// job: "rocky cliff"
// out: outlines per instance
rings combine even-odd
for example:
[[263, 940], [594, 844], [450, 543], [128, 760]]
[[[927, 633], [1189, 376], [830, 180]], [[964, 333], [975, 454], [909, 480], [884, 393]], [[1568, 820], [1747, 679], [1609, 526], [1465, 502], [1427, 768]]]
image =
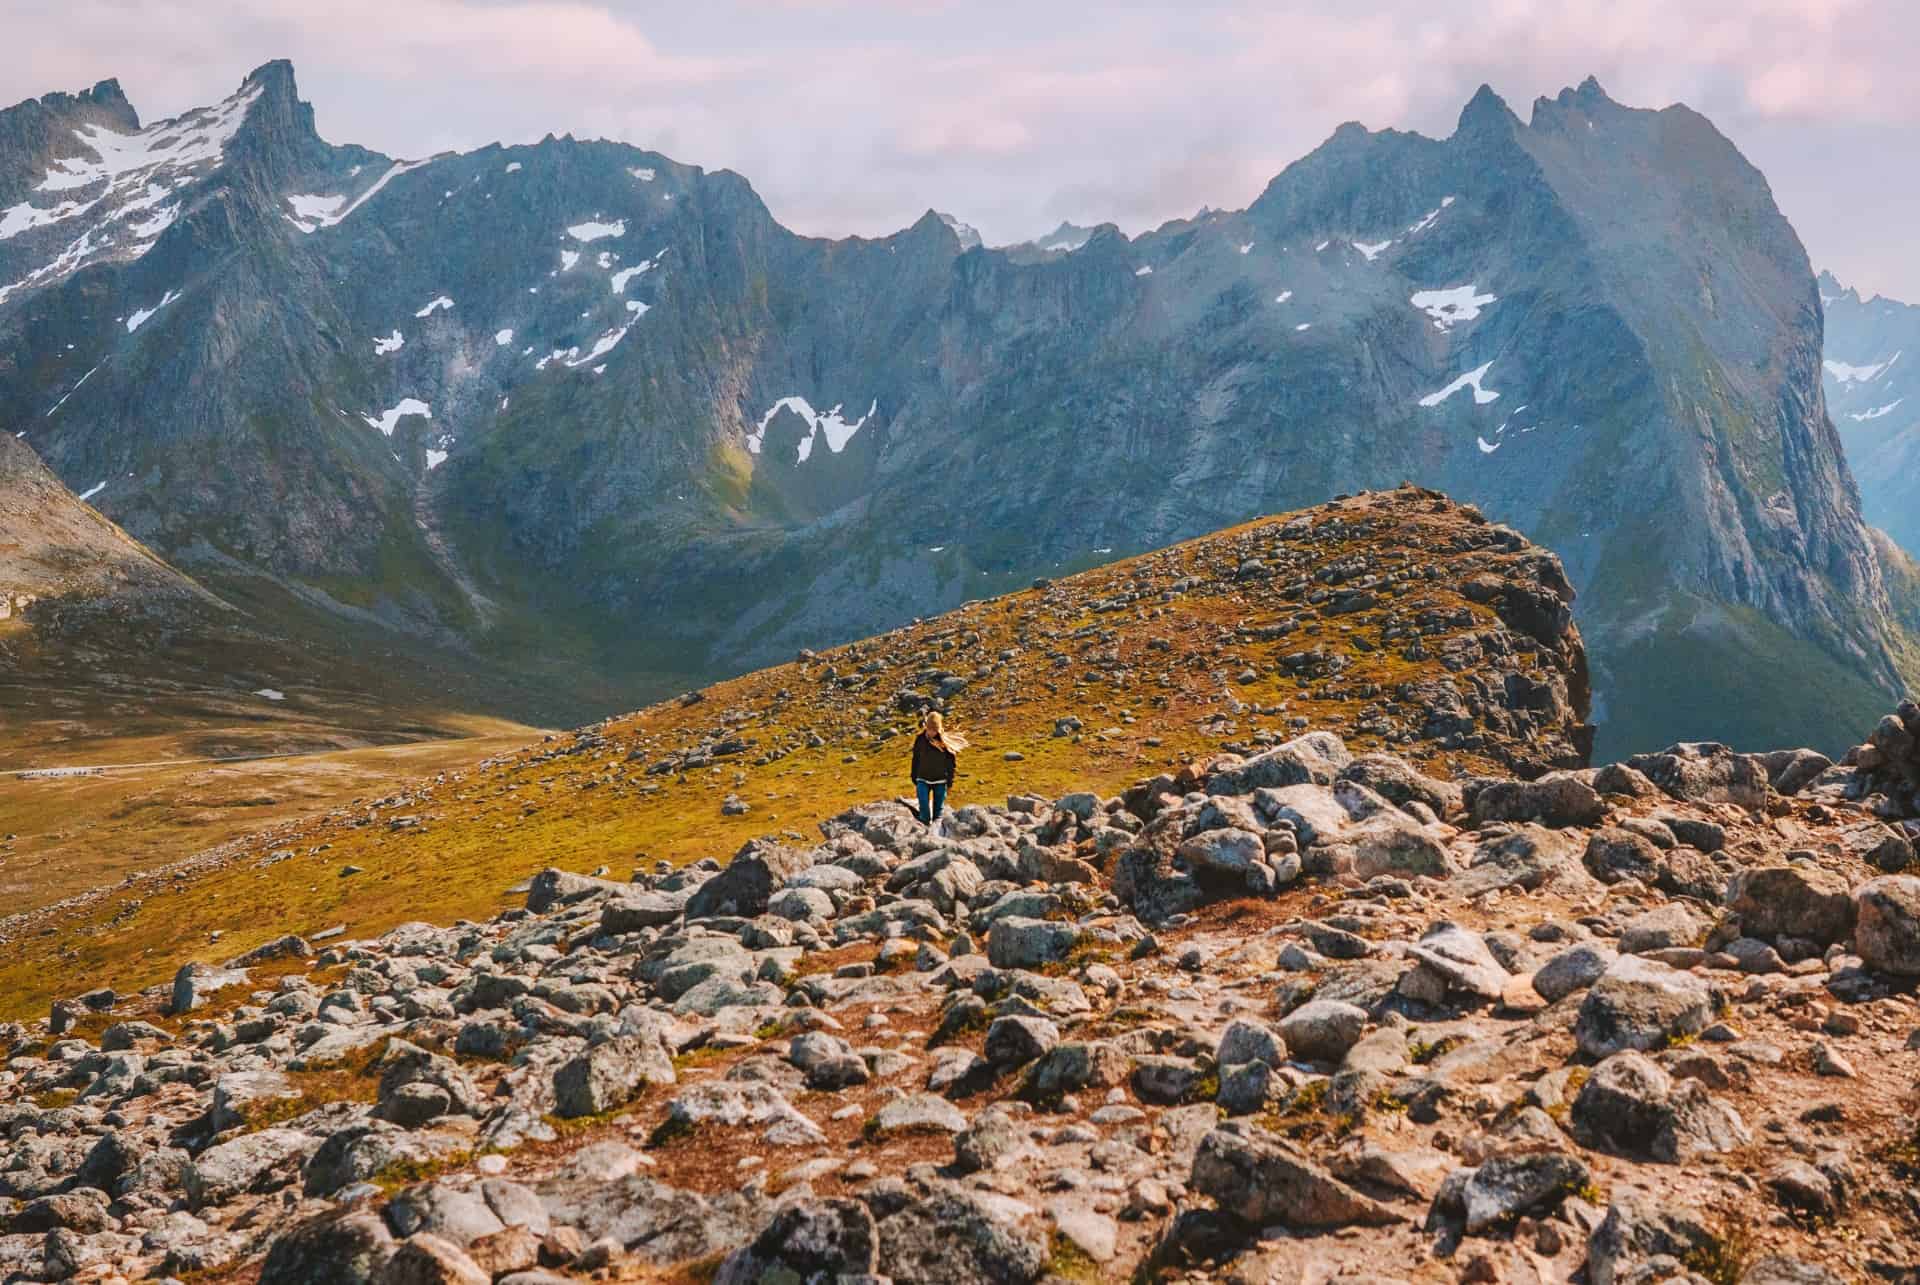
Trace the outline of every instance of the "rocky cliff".
[[1841, 285], [1829, 272], [1819, 278], [1826, 330], [1824, 390], [1860, 488], [1864, 517], [1885, 531], [1910, 554], [1920, 549], [1920, 496], [1916, 496], [1913, 479], [1920, 474], [1920, 397], [1910, 395], [1913, 382], [1911, 364], [1920, 358], [1920, 308], [1878, 295], [1863, 300], [1858, 291]]

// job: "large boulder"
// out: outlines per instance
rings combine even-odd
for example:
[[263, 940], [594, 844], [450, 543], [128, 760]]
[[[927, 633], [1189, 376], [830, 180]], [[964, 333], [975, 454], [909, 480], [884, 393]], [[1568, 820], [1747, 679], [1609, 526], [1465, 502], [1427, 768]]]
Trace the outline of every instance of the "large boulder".
[[1590, 825], [1600, 821], [1607, 807], [1589, 782], [1573, 772], [1554, 772], [1532, 781], [1507, 780], [1488, 783], [1475, 792], [1470, 812], [1471, 824], [1477, 827], [1493, 822], [1536, 822], [1550, 828]]
[[1488, 1000], [1501, 999], [1511, 975], [1494, 957], [1481, 935], [1449, 922], [1433, 924], [1407, 952], [1420, 968], [1428, 970], [1446, 993]]
[[1714, 742], [1678, 743], [1659, 753], [1634, 756], [1627, 762], [1668, 794], [1682, 801], [1700, 803], [1731, 803], [1754, 811], [1765, 807], [1770, 786], [1767, 768], [1758, 756], [1733, 752], [1728, 746]]
[[1192, 1163], [1191, 1189], [1214, 1200], [1223, 1211], [1256, 1228], [1276, 1224], [1298, 1229], [1322, 1229], [1356, 1225], [1383, 1226], [1404, 1220], [1399, 1213], [1346, 1184], [1286, 1140], [1259, 1130], [1233, 1131], [1221, 1127], [1205, 1135]]
[[1660, 848], [1646, 836], [1624, 828], [1604, 827], [1593, 834], [1588, 841], [1583, 860], [1586, 870], [1603, 883], [1610, 884], [1629, 878], [1648, 884], [1655, 882], [1663, 860]]
[[1279, 1024], [1287, 1048], [1297, 1057], [1316, 1062], [1338, 1063], [1359, 1039], [1368, 1019], [1366, 1009], [1339, 1000], [1317, 999], [1302, 1005], [1286, 1015]]
[[1373, 753], [1358, 756], [1339, 773], [1338, 780], [1362, 784], [1400, 807], [1417, 802], [1429, 808], [1437, 816], [1443, 818], [1461, 809], [1462, 791], [1458, 785], [1424, 775], [1404, 759], [1389, 754]]
[[1912, 876], [1884, 876], [1864, 883], [1852, 894], [1856, 917], [1855, 940], [1858, 953], [1869, 968], [1898, 976], [1920, 976], [1920, 879]]
[[831, 1281], [850, 1277], [871, 1277], [877, 1270], [878, 1229], [866, 1205], [857, 1200], [837, 1199], [801, 1203], [780, 1211], [749, 1245], [737, 1250], [724, 1261], [714, 1279], [714, 1285], [769, 1285], [777, 1281]]
[[173, 983], [168, 1012], [173, 1015], [183, 1015], [204, 1005], [215, 992], [245, 984], [248, 979], [247, 970], [239, 968], [220, 968], [204, 963], [194, 962], [183, 966], [177, 972]]
[[1524, 1215], [1544, 1215], [1556, 1209], [1567, 1195], [1589, 1184], [1590, 1172], [1586, 1164], [1577, 1157], [1556, 1147], [1515, 1147], [1483, 1160], [1466, 1182], [1461, 1198], [1465, 1232], [1476, 1234]]
[[1071, 923], [1014, 916], [1006, 916], [995, 921], [988, 935], [988, 958], [994, 968], [1032, 969], [1065, 959], [1079, 939], [1079, 930]]
[[1745, 868], [1735, 875], [1729, 888], [1728, 907], [1739, 919], [1742, 934], [1771, 942], [1786, 937], [1814, 941], [1823, 947], [1846, 939], [1854, 929], [1855, 908], [1847, 880], [1837, 872], [1804, 861], [1796, 864]]
[[550, 867], [539, 872], [529, 883], [525, 908], [536, 914], [544, 914], [558, 906], [574, 904], [600, 897], [625, 895], [634, 891], [631, 885], [577, 874]]
[[789, 878], [814, 864], [813, 851], [783, 845], [766, 839], [755, 839], [747, 842], [720, 873], [702, 884], [688, 899], [685, 910], [686, 917], [692, 919], [720, 915], [730, 915], [749, 918], [765, 913], [770, 898]]
[[1574, 1132], [1584, 1145], [1614, 1151], [1636, 1159], [1683, 1164], [1703, 1155], [1734, 1150], [1752, 1141], [1752, 1135], [1732, 1107], [1712, 1097], [1698, 1080], [1676, 1080], [1639, 1052], [1622, 1052], [1603, 1060], [1584, 1082], [1569, 1113]]
[[1622, 954], [1590, 988], [1578, 1012], [1574, 1033], [1583, 1053], [1601, 1059], [1624, 1050], [1658, 1051], [1680, 1036], [1699, 1034], [1725, 1005], [1724, 995], [1697, 976], [1639, 956]]
[[555, 1112], [564, 1119], [600, 1115], [627, 1103], [650, 1085], [672, 1086], [677, 1080], [669, 1054], [658, 1038], [644, 1035], [618, 1036], [591, 1047], [559, 1067], [553, 1074]]
[[366, 1285], [379, 1278], [397, 1245], [381, 1217], [363, 1209], [351, 1209], [330, 1213], [301, 1224], [278, 1236], [271, 1245], [260, 1273], [260, 1285]]
[[1338, 736], [1330, 732], [1318, 731], [1308, 733], [1257, 755], [1217, 765], [1206, 781], [1206, 793], [1218, 795], [1245, 795], [1264, 787], [1281, 787], [1305, 784], [1331, 785], [1341, 771], [1352, 762], [1352, 756]]
[[878, 1222], [878, 1273], [897, 1282], [925, 1282], [929, 1285], [1026, 1285], [1040, 1278], [1047, 1266], [1050, 1244], [1045, 1225], [1030, 1206], [1002, 1196], [943, 1183], [918, 1198], [910, 1199]]
[[219, 1143], [196, 1156], [183, 1174], [189, 1204], [196, 1210], [227, 1202], [238, 1195], [272, 1191], [295, 1181], [307, 1156], [319, 1146], [317, 1138], [293, 1129], [269, 1128]]
[[1551, 1004], [1574, 992], [1588, 988], [1601, 978], [1619, 957], [1612, 947], [1596, 942], [1582, 942], [1569, 947], [1551, 958], [1535, 972], [1532, 978], [1533, 989]]
[[1615, 1195], [1604, 1216], [1588, 1240], [1587, 1273], [1591, 1285], [1618, 1285], [1643, 1279], [1642, 1271], [1652, 1258], [1683, 1259], [1714, 1244], [1717, 1238], [1701, 1216], [1684, 1202], [1665, 1201], [1626, 1187]]

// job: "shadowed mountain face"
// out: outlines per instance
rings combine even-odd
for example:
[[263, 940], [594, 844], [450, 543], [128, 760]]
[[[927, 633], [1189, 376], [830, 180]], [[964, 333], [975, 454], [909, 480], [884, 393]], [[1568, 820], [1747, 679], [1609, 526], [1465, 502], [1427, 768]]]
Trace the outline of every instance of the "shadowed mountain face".
[[1860, 488], [1864, 517], [1885, 531], [1910, 554], [1920, 551], [1920, 373], [1920, 307], [1877, 296], [1863, 301], [1857, 291], [1843, 286], [1828, 272], [1818, 278], [1826, 325], [1824, 390]]
[[1622, 108], [1591, 82], [1535, 104], [1527, 123], [1483, 89], [1446, 141], [1345, 125], [1241, 212], [1207, 212], [1129, 240], [1109, 226], [1000, 250], [968, 246], [941, 215], [882, 240], [800, 238], [775, 223], [745, 180], [622, 145], [564, 139], [407, 162], [320, 141], [286, 64], [274, 63], [213, 109], [142, 129], [113, 84], [11, 108], [0, 119], [0, 403], [62, 478], [138, 536], [218, 587], [238, 580], [448, 649], [604, 678], [634, 697], [872, 630], [1011, 585], [1348, 491], [1414, 479], [1474, 500], [1563, 555], [1593, 656], [1602, 754], [1685, 736], [1834, 745], [1898, 687], [1904, 637], [1822, 399], [1820, 300], [1804, 253], [1757, 172], [1697, 113]]

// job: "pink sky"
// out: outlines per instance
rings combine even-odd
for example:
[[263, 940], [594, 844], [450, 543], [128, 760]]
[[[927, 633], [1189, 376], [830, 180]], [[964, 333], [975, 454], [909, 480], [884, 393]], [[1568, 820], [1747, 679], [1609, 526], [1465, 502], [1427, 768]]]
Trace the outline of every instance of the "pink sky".
[[1920, 300], [1920, 82], [1910, 66], [1920, 47], [1920, 10], [1899, 0], [1616, 0], [1593, 7], [1519, 0], [1305, 3], [1217, 0], [1008, 3], [1004, 0], [704, 0], [697, 4], [524, 0], [9, 0], [0, 103], [117, 76], [144, 117], [157, 118], [220, 97], [257, 63], [291, 57], [324, 136], [404, 157], [564, 132], [629, 140], [692, 163], [741, 171], [789, 227], [824, 235], [889, 232], [931, 207], [951, 211], [999, 243], [1040, 234], [1064, 218], [1140, 229], [1205, 206], [1244, 206], [1272, 176], [1349, 119], [1444, 136], [1478, 83], [1491, 83], [1524, 119], [1532, 101], [1594, 73], [1617, 100], [1648, 107], [1682, 100], [1711, 116], [1765, 173], [1816, 262], [1864, 289]]

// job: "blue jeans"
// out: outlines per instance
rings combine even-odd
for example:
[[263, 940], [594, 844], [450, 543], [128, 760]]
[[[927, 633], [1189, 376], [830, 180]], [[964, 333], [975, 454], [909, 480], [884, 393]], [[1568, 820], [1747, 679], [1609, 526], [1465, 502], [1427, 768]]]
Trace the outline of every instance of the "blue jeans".
[[941, 817], [950, 783], [945, 781], [931, 782], [915, 779], [918, 804], [918, 816], [923, 824], [930, 824]]

